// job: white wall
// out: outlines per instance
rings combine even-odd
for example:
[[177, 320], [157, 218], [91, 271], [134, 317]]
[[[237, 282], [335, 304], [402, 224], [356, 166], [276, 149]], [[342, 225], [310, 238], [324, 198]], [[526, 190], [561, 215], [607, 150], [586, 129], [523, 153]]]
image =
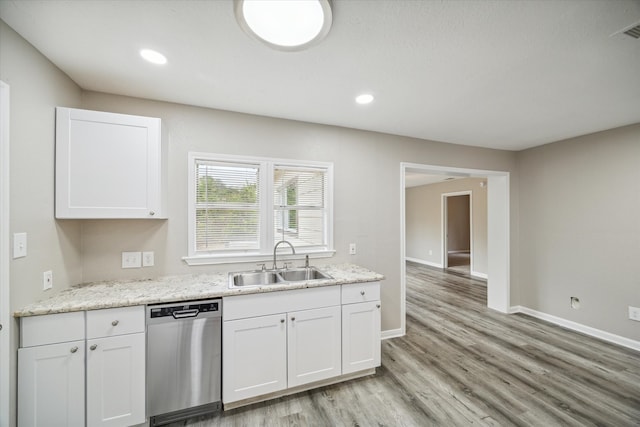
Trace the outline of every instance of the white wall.
[[[640, 307], [640, 271], [638, 264], [640, 257], [640, 124], [550, 144], [521, 152], [517, 154], [520, 179], [520, 293], [519, 304], [531, 309], [634, 340], [640, 340], [640, 323], [628, 319], [628, 305]], [[580, 298], [581, 307], [578, 311], [570, 307], [571, 296]]]
[[442, 267], [442, 194], [463, 191], [472, 191], [472, 203], [473, 263], [471, 270], [476, 273], [487, 274], [487, 187], [481, 187], [480, 182], [486, 182], [486, 179], [476, 178], [466, 178], [409, 188], [406, 189], [406, 257], [438, 267]]
[[[10, 261], [10, 294], [12, 310], [53, 294], [81, 280], [80, 229], [79, 221], [54, 221], [54, 155], [55, 105], [79, 106], [81, 98], [81, 90], [65, 75], [2, 21], [0, 19], [0, 78], [10, 86], [10, 234], [25, 231], [28, 235], [28, 256]], [[11, 380], [11, 424], [15, 424], [16, 349], [18, 344], [17, 321], [12, 324], [11, 364], [13, 376]], [[54, 280], [54, 290], [42, 291], [43, 272], [52, 269]]]

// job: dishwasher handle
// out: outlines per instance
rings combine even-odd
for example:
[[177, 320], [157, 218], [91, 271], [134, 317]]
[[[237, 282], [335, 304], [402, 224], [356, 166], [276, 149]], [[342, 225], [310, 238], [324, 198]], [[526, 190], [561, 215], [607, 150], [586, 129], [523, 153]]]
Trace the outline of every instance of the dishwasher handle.
[[185, 310], [173, 311], [172, 316], [176, 319], [180, 319], [196, 317], [199, 313], [199, 309], [189, 309]]

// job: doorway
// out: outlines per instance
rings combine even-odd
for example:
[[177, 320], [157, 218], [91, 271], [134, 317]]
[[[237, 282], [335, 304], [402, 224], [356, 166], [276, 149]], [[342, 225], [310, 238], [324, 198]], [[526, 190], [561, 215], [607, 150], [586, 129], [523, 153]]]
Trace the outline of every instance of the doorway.
[[469, 190], [464, 192], [448, 193], [442, 194], [442, 204], [443, 236], [442, 241], [443, 267], [452, 271], [468, 275], [471, 273], [473, 241], [472, 218], [472, 194]]
[[487, 245], [488, 249], [487, 258], [487, 306], [492, 309], [504, 313], [510, 313], [510, 221], [509, 172], [503, 171], [472, 169], [420, 164], [402, 162], [400, 170], [400, 219], [401, 223], [400, 248], [401, 327], [397, 330], [389, 331], [385, 334], [385, 338], [404, 335], [406, 331], [406, 219], [405, 192], [405, 181], [407, 173], [416, 173], [485, 178], [487, 189]]

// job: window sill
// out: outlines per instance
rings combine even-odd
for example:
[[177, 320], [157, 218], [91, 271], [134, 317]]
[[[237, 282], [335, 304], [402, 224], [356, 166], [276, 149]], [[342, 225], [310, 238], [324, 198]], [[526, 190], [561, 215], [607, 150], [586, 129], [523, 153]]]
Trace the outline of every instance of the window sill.
[[[258, 254], [244, 255], [232, 254], [230, 255], [209, 255], [187, 256], [181, 258], [190, 266], [213, 265], [221, 264], [244, 263], [269, 263], [273, 261], [273, 254]], [[306, 255], [311, 259], [329, 258], [334, 256], [336, 250], [325, 250], [321, 251], [298, 252], [294, 255], [289, 253], [278, 253], [277, 260], [282, 261], [303, 260]]]

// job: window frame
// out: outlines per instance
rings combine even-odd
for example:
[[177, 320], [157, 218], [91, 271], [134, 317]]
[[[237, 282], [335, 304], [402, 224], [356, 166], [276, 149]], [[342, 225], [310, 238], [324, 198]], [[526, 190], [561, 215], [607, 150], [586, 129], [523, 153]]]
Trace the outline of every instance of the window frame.
[[[335, 254], [333, 235], [333, 199], [334, 193], [333, 170], [333, 163], [329, 162], [233, 155], [199, 152], [188, 152], [188, 226], [187, 230], [188, 240], [188, 255], [182, 258], [189, 266], [249, 262], [265, 262], [273, 259], [273, 245], [269, 242], [275, 242], [274, 172], [276, 167], [307, 168], [313, 168], [324, 169], [326, 174], [325, 205], [325, 225], [324, 229], [326, 245], [321, 248], [316, 247], [308, 248], [296, 248], [296, 256], [292, 256], [286, 251], [279, 259], [294, 259], [306, 255], [312, 258], [321, 258], [330, 257]], [[259, 245], [258, 250], [247, 250], [241, 251], [233, 250], [215, 253], [196, 250], [196, 222], [197, 186], [194, 177], [196, 173], [196, 163], [201, 160], [208, 162], [258, 166], [260, 186], [259, 213], [260, 222]]]

